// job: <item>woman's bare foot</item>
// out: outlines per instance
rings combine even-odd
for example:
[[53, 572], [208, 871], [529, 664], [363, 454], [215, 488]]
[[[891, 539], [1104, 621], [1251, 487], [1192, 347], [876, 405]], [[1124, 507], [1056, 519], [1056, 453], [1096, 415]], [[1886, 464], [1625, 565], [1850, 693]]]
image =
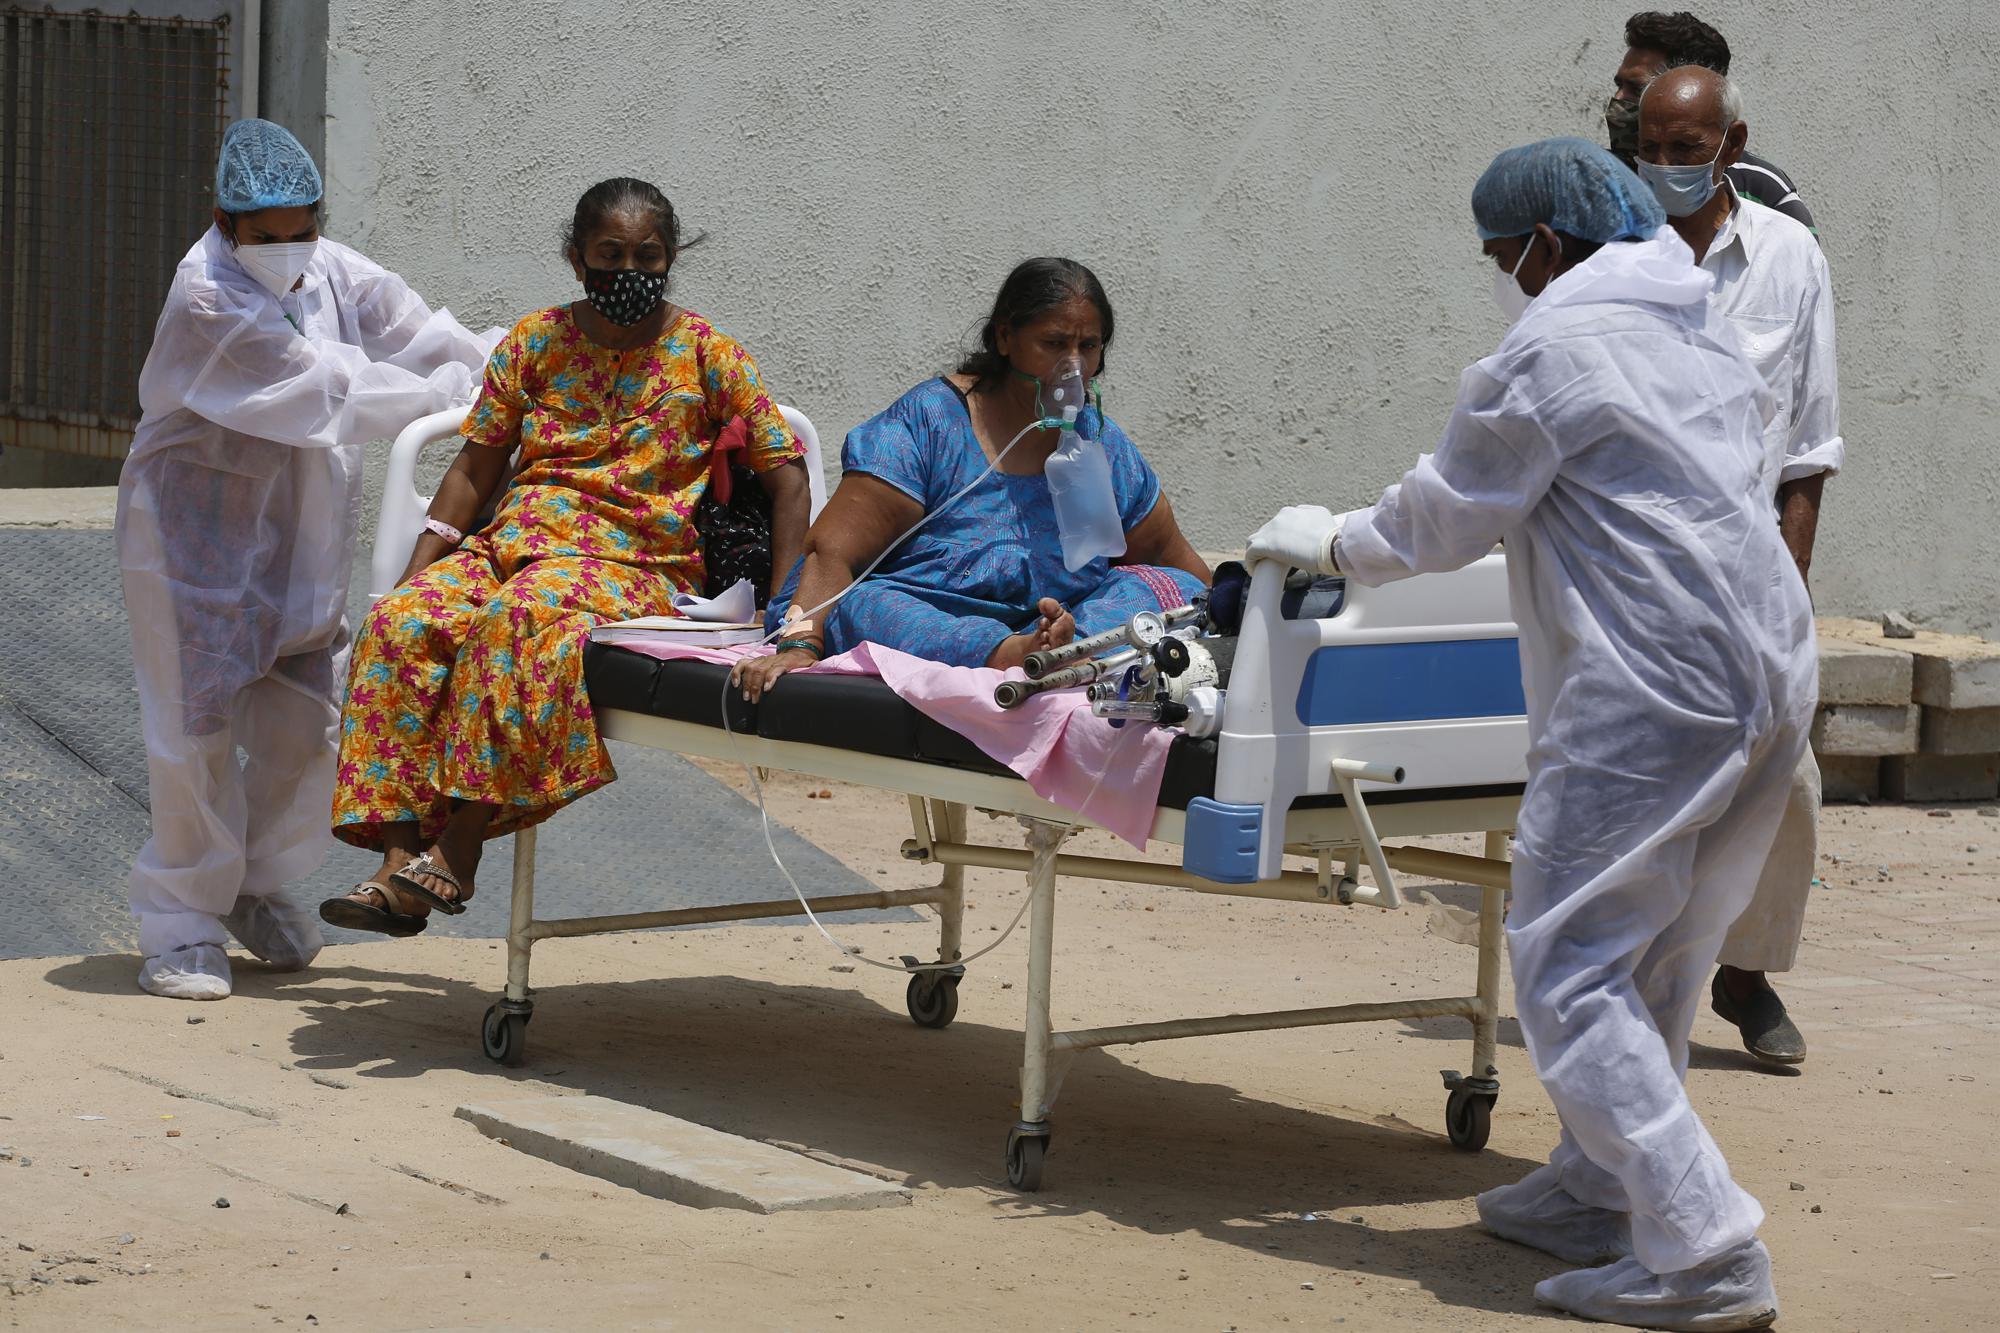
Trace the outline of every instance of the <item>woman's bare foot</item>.
[[353, 901], [378, 909], [418, 916], [428, 915], [429, 907], [408, 893], [396, 894], [397, 902], [374, 886], [389, 884], [390, 876], [400, 870], [419, 853], [421, 844], [415, 824], [389, 826], [384, 832], [384, 856], [380, 866], [363, 885], [345, 896]]
[[412, 847], [386, 847], [382, 864], [370, 878], [374, 882], [386, 882], [389, 876], [401, 870], [421, 849], [413, 845]]
[[[428, 851], [429, 865], [442, 866], [445, 873], [440, 874], [424, 869], [412, 874], [407, 867], [418, 858], [409, 853], [393, 852], [385, 857], [384, 868], [374, 880], [359, 886], [345, 897], [363, 905], [419, 919], [428, 918], [435, 906], [407, 888], [407, 881], [415, 881], [443, 900], [460, 904], [469, 903], [474, 895], [474, 876], [480, 858], [477, 844], [469, 853], [463, 849], [448, 850], [442, 840]], [[402, 873], [404, 883], [390, 878], [396, 873]]]
[[[444, 900], [461, 904], [470, 902], [493, 806], [467, 802], [455, 809], [438, 839], [428, 850], [428, 856], [458, 882], [456, 887], [444, 876], [424, 872], [406, 876]], [[404, 888], [386, 896], [378, 886], [392, 883], [391, 876], [404, 871], [423, 849], [416, 824], [393, 825], [384, 830], [384, 860], [371, 881], [345, 896], [363, 905], [422, 918], [429, 915], [433, 906]]]
[[1007, 637], [990, 655], [987, 663], [989, 667], [1004, 670], [1020, 666], [1031, 652], [1067, 645], [1075, 639], [1076, 627], [1072, 615], [1053, 598], [1041, 598], [1037, 608], [1040, 619], [1035, 630]]
[[474, 893], [474, 878], [480, 862], [488, 829], [495, 807], [485, 803], [466, 801], [456, 804], [437, 840], [426, 853], [432, 863], [442, 866], [446, 874], [435, 874], [425, 870], [412, 875], [406, 866], [403, 871], [404, 879], [421, 886], [441, 899], [462, 906], [470, 902]]
[[442, 899], [462, 905], [469, 903], [474, 895], [474, 881], [483, 849], [483, 840], [466, 841], [461, 837], [456, 838], [448, 827], [436, 844], [428, 850], [429, 863], [443, 867], [445, 874], [438, 874], [426, 869], [411, 874], [406, 865], [403, 870], [404, 878], [415, 882]]

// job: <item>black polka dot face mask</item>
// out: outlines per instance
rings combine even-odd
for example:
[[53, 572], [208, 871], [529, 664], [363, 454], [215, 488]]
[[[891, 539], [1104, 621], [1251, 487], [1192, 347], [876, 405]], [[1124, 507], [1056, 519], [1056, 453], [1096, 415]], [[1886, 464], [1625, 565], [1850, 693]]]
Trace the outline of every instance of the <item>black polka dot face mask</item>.
[[584, 285], [589, 303], [611, 324], [627, 327], [637, 324], [653, 313], [663, 302], [668, 276], [634, 269], [605, 269], [585, 267]]

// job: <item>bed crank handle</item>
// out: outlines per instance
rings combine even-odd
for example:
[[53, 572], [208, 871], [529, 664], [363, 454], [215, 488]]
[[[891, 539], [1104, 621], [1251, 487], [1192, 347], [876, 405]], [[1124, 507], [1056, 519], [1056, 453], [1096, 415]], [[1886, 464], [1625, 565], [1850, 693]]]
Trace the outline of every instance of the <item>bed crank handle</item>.
[[1401, 784], [1405, 775], [1402, 766], [1339, 758], [1331, 760], [1333, 776], [1353, 822], [1358, 842], [1375, 878], [1380, 906], [1392, 910], [1399, 910], [1405, 904], [1379, 840], [1364, 798], [1358, 787], [1360, 781], [1369, 781], [1392, 785]]
[[1336, 774], [1347, 774], [1352, 780], [1368, 781], [1390, 785], [1400, 785], [1404, 780], [1405, 772], [1402, 766], [1336, 758], [1330, 762]]

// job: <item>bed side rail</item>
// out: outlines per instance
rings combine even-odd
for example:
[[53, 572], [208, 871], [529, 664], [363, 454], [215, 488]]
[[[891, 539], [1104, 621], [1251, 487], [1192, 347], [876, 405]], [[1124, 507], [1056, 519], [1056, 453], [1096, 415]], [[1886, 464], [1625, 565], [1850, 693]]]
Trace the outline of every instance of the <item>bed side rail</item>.
[[1434, 788], [1494, 785], [1524, 781], [1527, 741], [1516, 628], [1510, 611], [1504, 555], [1496, 551], [1456, 572], [1420, 576], [1373, 589], [1349, 582], [1341, 611], [1326, 620], [1286, 620], [1280, 610], [1286, 569], [1269, 561], [1253, 567], [1224, 712], [1214, 796], [1193, 801], [1188, 810], [1184, 866], [1221, 882], [1249, 883], [1271, 878], [1281, 871], [1285, 814], [1299, 797], [1340, 791], [1352, 802], [1359, 789], [1349, 775], [1357, 764], [1379, 772], [1401, 771], [1404, 788]]

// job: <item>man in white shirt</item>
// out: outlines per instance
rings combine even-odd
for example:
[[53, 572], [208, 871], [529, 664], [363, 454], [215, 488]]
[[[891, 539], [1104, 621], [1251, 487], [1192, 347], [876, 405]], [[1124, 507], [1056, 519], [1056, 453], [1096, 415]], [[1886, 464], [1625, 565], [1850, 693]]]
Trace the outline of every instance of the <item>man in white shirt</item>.
[[[1812, 233], [1791, 218], [1739, 195], [1724, 174], [1741, 156], [1748, 134], [1739, 96], [1726, 77], [1703, 67], [1686, 66], [1660, 74], [1647, 88], [1640, 104], [1637, 172], [1645, 179], [1701, 266], [1715, 277], [1714, 306], [1735, 327], [1746, 352], [1773, 392], [1777, 410], [1764, 431], [1766, 473], [1785, 544], [1804, 579], [1809, 573], [1822, 487], [1843, 462], [1844, 444], [1839, 432], [1832, 292], [1827, 264]], [[1711, 997], [1715, 1012], [1738, 1027], [1747, 1050], [1772, 1063], [1797, 1064], [1805, 1059], [1806, 1045], [1765, 976], [1793, 966], [1815, 865], [1820, 786], [1818, 768], [1808, 751], [1800, 764], [1780, 831], [1752, 902], [1735, 924], [1722, 951]]]

